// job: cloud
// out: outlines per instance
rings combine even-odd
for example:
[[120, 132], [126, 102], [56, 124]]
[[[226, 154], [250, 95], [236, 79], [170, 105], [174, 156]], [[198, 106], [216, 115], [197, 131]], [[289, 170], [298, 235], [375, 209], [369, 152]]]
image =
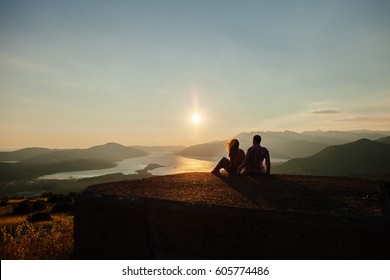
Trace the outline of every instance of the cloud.
[[371, 116], [373, 117], [367, 116], [354, 116], [352, 117], [344, 118], [335, 120], [333, 121], [344, 122], [368, 122], [366, 121], [379, 123], [382, 122], [390, 122], [390, 116]]
[[0, 52], [0, 63], [3, 63], [10, 66], [16, 67], [20, 69], [38, 72], [52, 72], [52, 69], [50, 69], [46, 66], [42, 64], [39, 64], [23, 58], [21, 57], [10, 55], [6, 53], [2, 52]]
[[327, 109], [323, 109], [319, 110], [315, 110], [309, 113], [314, 114], [337, 114], [341, 112], [337, 110]]

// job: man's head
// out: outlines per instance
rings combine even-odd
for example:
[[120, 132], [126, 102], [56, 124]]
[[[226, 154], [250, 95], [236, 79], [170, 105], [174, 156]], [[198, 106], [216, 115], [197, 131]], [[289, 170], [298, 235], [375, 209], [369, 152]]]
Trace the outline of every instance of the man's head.
[[253, 138], [253, 144], [260, 144], [261, 140], [261, 136], [259, 135], [255, 135]]

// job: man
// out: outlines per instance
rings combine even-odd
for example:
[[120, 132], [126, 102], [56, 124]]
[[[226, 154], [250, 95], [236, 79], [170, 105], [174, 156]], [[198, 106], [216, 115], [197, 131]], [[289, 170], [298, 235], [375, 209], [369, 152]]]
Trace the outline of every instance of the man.
[[[265, 174], [269, 175], [271, 167], [270, 160], [269, 151], [264, 147], [260, 147], [261, 138], [258, 134], [253, 137], [253, 146], [248, 149], [245, 157], [238, 169], [236, 174], [240, 174], [245, 167], [245, 173], [250, 175], [253, 174]], [[263, 162], [265, 159], [265, 168], [264, 170]]]

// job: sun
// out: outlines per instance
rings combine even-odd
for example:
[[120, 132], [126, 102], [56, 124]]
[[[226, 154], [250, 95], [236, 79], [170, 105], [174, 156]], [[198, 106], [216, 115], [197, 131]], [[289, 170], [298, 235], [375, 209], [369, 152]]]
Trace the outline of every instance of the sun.
[[200, 115], [196, 113], [195, 112], [192, 116], [192, 123], [196, 124], [197, 126], [201, 121], [202, 119]]

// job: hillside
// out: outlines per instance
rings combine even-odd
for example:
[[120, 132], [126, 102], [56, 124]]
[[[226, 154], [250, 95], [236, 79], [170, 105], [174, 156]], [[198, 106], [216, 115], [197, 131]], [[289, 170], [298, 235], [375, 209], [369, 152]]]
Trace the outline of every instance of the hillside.
[[137, 148], [127, 147], [114, 143], [109, 143], [104, 145], [96, 146], [86, 149], [53, 150], [41, 148], [28, 148], [13, 152], [3, 153], [3, 159], [10, 161], [18, 161], [15, 163], [0, 162], [0, 182], [10, 181], [27, 180], [36, 178], [40, 176], [62, 172], [91, 170], [98, 169], [110, 168], [115, 166], [115, 162], [125, 159], [147, 155], [148, 153]]
[[184, 146], [131, 146], [134, 148], [138, 148], [136, 149], [142, 150], [148, 153], [167, 153], [169, 154], [176, 153], [184, 149], [186, 147]]
[[110, 168], [115, 166], [112, 162], [108, 161], [101, 160], [87, 159], [69, 159], [67, 160], [47, 163], [37, 164], [28, 164], [22, 162], [18, 163], [0, 163], [0, 182], [9, 181], [27, 180], [34, 179], [41, 176], [46, 175], [62, 172], [77, 171], [91, 170], [98, 169]]
[[[262, 142], [261, 144], [269, 149], [272, 157], [287, 158], [285, 159], [301, 158], [311, 156], [321, 151], [325, 148], [331, 145], [336, 145], [349, 143], [364, 138], [375, 140], [389, 135], [388, 131], [382, 133], [371, 131], [365, 131], [361, 132], [355, 131], [311, 131], [300, 133], [291, 131], [277, 132], [268, 132], [256, 131], [258, 132], [241, 133], [234, 137], [243, 143], [247, 143], [247, 145], [251, 145], [253, 135], [258, 134], [262, 136]], [[280, 156], [276, 156], [273, 154], [280, 154]]]
[[55, 150], [44, 148], [30, 147], [32, 148], [26, 148], [15, 151], [7, 152], [0, 152], [0, 161], [21, 161], [29, 159], [29, 158], [41, 156], [48, 153], [55, 151]]
[[316, 153], [326, 147], [327, 145], [322, 143], [313, 141], [307, 140], [298, 133], [286, 131], [287, 132], [263, 132], [241, 133], [235, 137], [242, 143], [246, 143], [248, 147], [252, 145], [252, 139], [255, 134], [261, 135], [262, 139], [261, 145], [265, 147], [270, 151], [271, 157], [283, 158], [288, 159], [295, 158], [301, 156], [308, 156]]
[[390, 136], [386, 137], [384, 137], [380, 139], [377, 140], [377, 142], [388, 144], [390, 144]]
[[382, 137], [390, 136], [390, 131], [373, 131], [364, 130], [360, 131], [308, 131], [301, 133], [306, 139], [310, 139], [312, 141], [317, 141], [329, 145], [345, 144], [356, 141], [360, 139], [376, 140]]
[[371, 178], [390, 179], [390, 145], [377, 141], [373, 141], [366, 139], [362, 139], [351, 143], [331, 146], [326, 148], [320, 152], [310, 157], [294, 159], [274, 168], [273, 172], [277, 173], [311, 175], [343, 176]]
[[74, 149], [54, 151], [38, 156], [32, 157], [24, 160], [23, 163], [36, 164], [43, 164], [57, 162], [65, 160], [78, 159], [85, 159], [104, 160], [114, 162], [129, 158], [143, 156], [147, 155], [148, 153], [139, 149], [130, 147], [126, 147], [122, 145], [115, 143], [108, 143], [104, 145], [95, 146], [87, 149]]
[[208, 143], [200, 144], [188, 147], [176, 153], [178, 155], [192, 157], [220, 157], [225, 156], [227, 152], [226, 147], [223, 141], [219, 141], [221, 142]]

